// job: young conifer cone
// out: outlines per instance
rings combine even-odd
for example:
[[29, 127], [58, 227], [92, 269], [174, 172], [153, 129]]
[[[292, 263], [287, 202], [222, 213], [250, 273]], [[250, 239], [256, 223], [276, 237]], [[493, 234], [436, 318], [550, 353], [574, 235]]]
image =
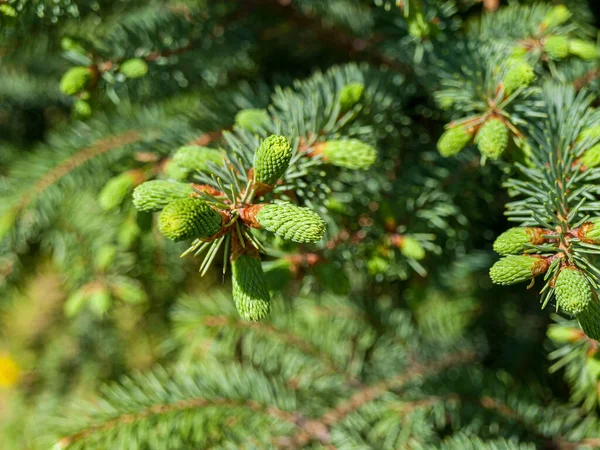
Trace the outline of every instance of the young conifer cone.
[[254, 182], [273, 187], [284, 174], [287, 169], [293, 153], [290, 143], [284, 136], [271, 135], [263, 141], [257, 150], [254, 156]]
[[547, 28], [557, 26], [562, 24], [568, 20], [572, 15], [566, 6], [562, 5], [557, 5], [550, 10], [546, 15], [542, 23], [542, 28]]
[[509, 95], [519, 89], [519, 88], [528, 86], [535, 78], [534, 69], [527, 62], [520, 60], [514, 60], [506, 72], [503, 80], [503, 84], [506, 94]]
[[271, 121], [268, 113], [265, 109], [251, 108], [249, 109], [240, 110], [235, 117], [235, 124], [240, 127], [244, 128], [253, 133], [256, 133], [267, 124]]
[[596, 167], [600, 165], [600, 143], [593, 146], [584, 152], [580, 159], [583, 164], [584, 168], [589, 169]]
[[593, 299], [591, 287], [589, 283], [581, 271], [575, 268], [568, 267], [561, 270], [555, 282], [555, 292], [557, 304], [562, 311], [573, 315], [578, 314], [586, 310]]
[[207, 204], [203, 200], [194, 198], [187, 198], [173, 201], [164, 208], [159, 217], [159, 228], [162, 234], [174, 241], [188, 240], [194, 238], [204, 239], [212, 236], [221, 230], [223, 220], [221, 214]]
[[84, 90], [88, 85], [92, 79], [93, 73], [88, 67], [78, 66], [70, 69], [62, 76], [60, 83], [60, 90], [67, 95], [74, 95]]
[[284, 239], [300, 243], [315, 243], [322, 239], [326, 228], [326, 224], [317, 213], [308, 208], [286, 203], [284, 204], [277, 204], [255, 205], [248, 208], [241, 214], [244, 221], [257, 228], [263, 228], [271, 232]]
[[231, 259], [232, 273], [232, 289], [234, 301], [239, 314], [243, 319], [251, 321], [260, 321], [269, 315], [271, 306], [270, 297], [265, 275], [263, 271], [260, 259], [257, 253], [250, 251], [241, 253], [235, 248], [240, 245], [234, 243]]
[[468, 144], [472, 137], [472, 134], [468, 131], [466, 127], [460, 125], [449, 129], [448, 129], [443, 133], [438, 141], [437, 146], [439, 153], [444, 157], [449, 157], [454, 156], [464, 149], [464, 147]]
[[492, 160], [498, 159], [505, 150], [508, 144], [509, 135], [509, 131], [505, 124], [499, 119], [492, 118], [485, 122], [478, 131], [476, 138], [478, 148], [481, 154]]
[[499, 254], [504, 256], [509, 255], [517, 255], [523, 253], [527, 244], [539, 245], [545, 241], [541, 236], [544, 231], [540, 228], [524, 227], [513, 227], [501, 234], [495, 241], [492, 248]]
[[195, 171], [200, 171], [205, 172], [209, 170], [210, 163], [221, 164], [224, 158], [224, 155], [222, 151], [207, 147], [192, 145], [187, 145], [179, 148], [174, 154], [169, 166], [173, 165], [177, 166], [177, 169], [186, 176]]
[[175, 200], [189, 198], [193, 196], [194, 192], [189, 184], [172, 181], [162, 180], [151, 180], [140, 185], [133, 191], [133, 202], [135, 207], [141, 211], [159, 211]]
[[495, 284], [504, 285], [514, 284], [530, 280], [534, 277], [543, 273], [548, 269], [549, 263], [543, 258], [538, 256], [522, 255], [510, 255], [502, 258], [494, 264], [490, 270], [490, 277]]
[[570, 48], [569, 41], [566, 36], [558, 35], [547, 37], [544, 43], [544, 50], [550, 58], [555, 59], [559, 59], [564, 58], [569, 55]]
[[595, 43], [593, 42], [577, 39], [573, 39], [569, 41], [569, 53], [579, 57], [585, 60], [592, 60], [598, 58], [599, 54], [598, 49]]
[[349, 83], [344, 86], [340, 91], [339, 98], [340, 110], [342, 113], [348, 111], [353, 107], [361, 100], [365, 86], [361, 83]]
[[374, 164], [377, 158], [377, 152], [375, 148], [357, 139], [348, 139], [346, 140], [332, 140], [323, 142], [315, 146], [313, 154], [322, 156], [324, 162], [333, 165], [353, 170], [367, 170]]
[[600, 244], [600, 217], [596, 217], [580, 226], [577, 232], [577, 237], [582, 241], [587, 243], [596, 244]]
[[410, 258], [416, 260], [422, 260], [425, 256], [425, 250], [420, 242], [416, 239], [410, 236], [403, 236], [400, 243], [400, 251], [405, 257]]
[[144, 179], [144, 175], [142, 171], [138, 170], [132, 170], [123, 173], [112, 178], [108, 181], [100, 192], [98, 199], [101, 207], [105, 210], [110, 210], [115, 208], [120, 205], [133, 188]]
[[138, 78], [142, 77], [146, 75], [148, 71], [148, 66], [145, 60], [140, 58], [135, 58], [124, 61], [120, 66], [119, 71], [128, 78]]
[[92, 114], [92, 108], [89, 102], [84, 100], [78, 100], [74, 102], [72, 113], [74, 117], [81, 120], [89, 118]]

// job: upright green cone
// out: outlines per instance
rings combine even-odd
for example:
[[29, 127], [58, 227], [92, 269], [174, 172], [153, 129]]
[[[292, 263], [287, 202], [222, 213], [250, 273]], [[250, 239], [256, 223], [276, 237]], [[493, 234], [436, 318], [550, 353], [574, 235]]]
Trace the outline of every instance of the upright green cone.
[[181, 178], [185, 173], [184, 178], [196, 171], [204, 172], [209, 171], [210, 163], [221, 164], [224, 158], [224, 154], [223, 151], [201, 146], [189, 145], [178, 148], [169, 164], [171, 170], [176, 167]]
[[464, 147], [468, 144], [472, 137], [472, 134], [468, 132], [467, 128], [461, 125], [451, 128], [450, 128], [443, 133], [438, 141], [437, 146], [439, 153], [444, 157], [449, 157], [454, 156], [464, 149]]
[[557, 5], [552, 8], [546, 15], [542, 23], [542, 27], [546, 28], [558, 26], [565, 22], [571, 17], [571, 13], [566, 6], [562, 5]]
[[92, 79], [93, 75], [92, 71], [88, 67], [78, 66], [70, 69], [64, 74], [60, 82], [60, 90], [67, 95], [74, 95], [84, 90], [88, 85]]
[[494, 251], [503, 256], [510, 255], [517, 255], [523, 253], [527, 244], [540, 245], [544, 240], [542, 237], [543, 230], [538, 228], [526, 227], [513, 227], [501, 234], [495, 241], [493, 245]]
[[488, 120], [482, 125], [477, 134], [476, 139], [478, 148], [481, 154], [492, 160], [498, 159], [500, 157], [507, 147], [509, 138], [509, 131], [505, 124], [499, 119], [492, 118]]
[[237, 309], [241, 317], [246, 320], [253, 321], [260, 321], [269, 315], [271, 306], [270, 297], [265, 275], [263, 271], [260, 259], [257, 255], [243, 254], [232, 259], [232, 288], [234, 301]]
[[161, 213], [159, 219], [159, 228], [162, 234], [174, 241], [188, 240], [194, 238], [199, 238], [201, 239], [211, 237], [221, 230], [222, 224], [222, 218], [220, 214], [201, 199], [188, 198], [173, 201], [166, 206]]
[[591, 287], [589, 283], [581, 271], [575, 268], [568, 267], [561, 270], [556, 280], [555, 287], [555, 293], [557, 304], [562, 311], [573, 315], [578, 314], [586, 310], [593, 299]]
[[340, 90], [339, 97], [340, 111], [343, 113], [348, 111], [353, 107], [361, 100], [365, 86], [361, 83], [348, 83]]
[[146, 75], [148, 71], [148, 66], [145, 60], [140, 58], [134, 58], [124, 61], [120, 66], [119, 71], [128, 78], [138, 78], [142, 77]]
[[598, 58], [599, 54], [598, 49], [595, 43], [593, 42], [577, 39], [573, 39], [569, 41], [569, 50], [570, 54], [577, 56], [582, 59], [587, 60], [592, 60]]
[[256, 220], [261, 227], [285, 239], [300, 243], [315, 243], [322, 239], [326, 228], [326, 224], [320, 216], [309, 208], [301, 207], [291, 204], [267, 204], [256, 213]]
[[509, 95], [519, 89], [519, 88], [528, 86], [535, 78], [534, 69], [527, 62], [520, 60], [514, 60], [506, 72], [503, 81], [504, 88], [507, 95]]
[[374, 164], [377, 158], [377, 152], [375, 148], [368, 144], [356, 139], [350, 139], [346, 140], [330, 140], [317, 145], [315, 149], [315, 154], [322, 155], [324, 162], [340, 167], [355, 170], [367, 170]]
[[188, 198], [193, 196], [194, 192], [189, 184], [172, 181], [162, 180], [151, 180], [140, 185], [133, 191], [133, 202], [135, 207], [141, 211], [157, 211], [162, 209], [175, 200]]
[[250, 109], [245, 109], [238, 112], [235, 117], [235, 123], [236, 125], [246, 129], [251, 132], [256, 133], [262, 128], [270, 122], [270, 118], [268, 112], [263, 109], [252, 108]]
[[549, 264], [543, 257], [524, 255], [511, 255], [502, 258], [494, 264], [490, 270], [490, 277], [495, 284], [504, 285], [509, 285], [530, 280], [536, 276], [544, 273], [548, 268]]
[[284, 174], [288, 167], [293, 153], [290, 143], [284, 136], [272, 135], [265, 139], [257, 150], [254, 156], [254, 178], [255, 182], [270, 186], [274, 186], [277, 182]]
[[555, 35], [547, 38], [544, 44], [544, 50], [550, 58], [555, 59], [560, 59], [564, 58], [568, 55], [570, 50], [569, 41], [566, 36], [559, 35]]

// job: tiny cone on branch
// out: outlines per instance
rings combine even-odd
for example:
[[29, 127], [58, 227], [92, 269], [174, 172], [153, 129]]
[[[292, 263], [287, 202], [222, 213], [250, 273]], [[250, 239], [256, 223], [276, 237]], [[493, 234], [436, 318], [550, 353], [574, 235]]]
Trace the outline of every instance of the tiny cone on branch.
[[345, 140], [332, 140], [323, 142], [316, 145], [311, 155], [321, 155], [324, 162], [336, 166], [354, 170], [367, 170], [374, 164], [377, 158], [377, 152], [375, 148], [368, 144], [356, 139], [349, 139]]
[[584, 152], [580, 159], [583, 164], [583, 169], [589, 169], [594, 168], [600, 166], [600, 143], [593, 146]]
[[147, 63], [144, 59], [140, 58], [134, 58], [125, 61], [121, 64], [118, 71], [128, 78], [138, 78], [142, 77], [146, 75], [148, 71], [148, 67]]
[[265, 204], [253, 205], [241, 211], [241, 219], [249, 226], [256, 228], [263, 228], [284, 239], [299, 243], [315, 243], [322, 239], [326, 228], [326, 224], [317, 213], [308, 208], [286, 203], [287, 204]]
[[284, 136], [272, 135], [264, 140], [256, 151], [254, 158], [253, 171], [255, 183], [261, 185], [274, 186], [277, 182], [284, 174], [288, 167], [293, 153], [290, 143]]
[[490, 277], [495, 284], [504, 285], [509, 285], [530, 280], [535, 277], [545, 272], [549, 268], [549, 263], [544, 257], [525, 255], [510, 255], [502, 258], [494, 264], [490, 270]]
[[505, 150], [508, 144], [509, 136], [509, 131], [506, 125], [499, 119], [491, 118], [482, 125], [477, 134], [476, 139], [477, 146], [481, 154], [492, 160], [498, 159]]
[[543, 45], [544, 50], [548, 55], [552, 59], [560, 59], [564, 58], [568, 55], [570, 50], [569, 41], [566, 36], [558, 35], [554, 35], [556, 36], [551, 36], [546, 39]]
[[393, 239], [393, 243], [398, 247], [403, 255], [408, 258], [416, 260], [422, 260], [426, 256], [425, 251], [422, 245], [418, 240], [413, 237], [409, 236], [405, 236], [395, 235], [395, 239]]
[[349, 110], [357, 104], [361, 100], [365, 86], [361, 83], [349, 83], [340, 90], [339, 97], [340, 111], [343, 113]]
[[600, 244], [600, 217], [596, 217], [587, 222], [580, 226], [577, 230], [577, 236], [581, 241], [592, 244]]
[[562, 24], [570, 18], [572, 14], [569, 10], [565, 5], [557, 5], [550, 10], [546, 15], [541, 25], [542, 29], [545, 29], [550, 27], [554, 27]]
[[589, 283], [581, 271], [573, 267], [566, 267], [561, 270], [555, 282], [555, 292], [557, 304], [560, 309], [569, 314], [575, 315], [585, 311], [593, 299], [591, 287]]
[[221, 151], [216, 149], [200, 146], [192, 145], [189, 145], [178, 148], [169, 164], [170, 170], [174, 168], [170, 166], [176, 166], [178, 170], [178, 173], [185, 174], [184, 178], [195, 171], [199, 171], [204, 172], [208, 171], [211, 163], [217, 164], [221, 164], [224, 158], [224, 153]]
[[78, 66], [70, 69], [64, 74], [60, 82], [60, 90], [67, 95], [74, 95], [84, 90], [90, 83], [93, 77], [93, 73], [90, 68], [82, 66]]
[[519, 60], [514, 60], [506, 72], [503, 80], [503, 84], [506, 94], [509, 95], [519, 89], [519, 88], [528, 86], [535, 78], [534, 69], [527, 62]]
[[592, 60], [598, 58], [599, 55], [597, 45], [593, 42], [587, 41], [579, 39], [573, 39], [569, 41], [569, 53], [573, 55], [577, 56], [585, 60]]
[[115, 208], [120, 205], [133, 188], [145, 180], [144, 173], [140, 170], [130, 170], [110, 179], [105, 185], [101, 191], [98, 198], [101, 207], [105, 210], [110, 210]]
[[134, 190], [133, 197], [134, 206], [141, 211], [159, 211], [175, 200], [189, 198], [194, 196], [194, 192], [189, 184], [172, 181], [162, 180], [151, 180], [140, 185]]
[[510, 255], [517, 255], [523, 253], [527, 244], [538, 245], [542, 244], [545, 240], [542, 236], [543, 232], [542, 228], [522, 227], [514, 227], [501, 234], [495, 241], [493, 245], [494, 251], [503, 256]]
[[232, 278], [232, 291], [235, 304], [239, 314], [243, 319], [251, 321], [260, 321], [269, 315], [271, 306], [270, 295], [265, 275], [263, 271], [260, 258], [257, 251], [251, 245], [247, 244], [243, 249], [237, 237], [232, 237], [232, 252], [231, 256]]
[[251, 108], [249, 109], [245, 109], [238, 112], [235, 117], [235, 123], [236, 125], [246, 129], [251, 132], [256, 133], [262, 128], [270, 122], [270, 117], [268, 113], [265, 109]]
[[159, 219], [159, 228], [162, 234], [174, 241], [178, 241], [196, 238], [204, 239], [213, 236], [221, 230], [223, 221], [222, 215], [201, 199], [188, 198], [173, 201], [166, 206], [161, 213]]
[[444, 157], [449, 157], [454, 156], [464, 149], [467, 144], [469, 143], [472, 138], [472, 133], [465, 127], [460, 125], [455, 127], [447, 129], [441, 136], [437, 144], [438, 152]]

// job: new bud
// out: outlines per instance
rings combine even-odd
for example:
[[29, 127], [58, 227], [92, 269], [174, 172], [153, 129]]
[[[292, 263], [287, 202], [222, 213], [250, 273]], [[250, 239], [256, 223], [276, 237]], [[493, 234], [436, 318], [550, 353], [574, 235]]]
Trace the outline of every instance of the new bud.
[[194, 192], [189, 184], [172, 181], [160, 180], [151, 180], [140, 185], [133, 191], [133, 202], [135, 207], [141, 211], [157, 211], [162, 209], [175, 200], [189, 198], [193, 196]]
[[547, 28], [557, 26], [562, 24], [568, 20], [572, 15], [566, 6], [562, 5], [557, 5], [550, 10], [546, 15], [542, 23], [542, 28]]
[[499, 158], [505, 150], [508, 144], [509, 135], [509, 131], [505, 124], [501, 120], [492, 118], [483, 124], [479, 130], [476, 137], [477, 145], [480, 153], [490, 159], [494, 160]]
[[514, 60], [510, 65], [504, 76], [503, 83], [506, 95], [509, 95], [520, 88], [528, 86], [535, 78], [534, 70], [529, 64], [524, 61], [518, 60]]
[[600, 217], [596, 217], [580, 226], [577, 232], [577, 237], [582, 241], [587, 243], [596, 244], [600, 244]]
[[593, 42], [577, 39], [573, 39], [569, 41], [569, 52], [574, 55], [579, 57], [585, 60], [592, 60], [598, 58], [598, 49], [595, 43]]
[[224, 158], [224, 154], [222, 151], [206, 147], [191, 145], [181, 147], [177, 150], [169, 164], [169, 172], [176, 168], [178, 172], [177, 179], [185, 179], [191, 172], [200, 171], [204, 172], [209, 171], [209, 167], [211, 163], [217, 164], [221, 164]]
[[212, 236], [221, 230], [223, 218], [220, 214], [202, 200], [193, 198], [187, 198], [173, 201], [166, 206], [161, 213], [159, 219], [159, 228], [162, 234], [174, 241], [186, 240], [196, 238], [204, 239]]
[[135, 58], [124, 61], [119, 68], [119, 72], [126, 76], [128, 78], [138, 78], [142, 77], [146, 75], [148, 71], [148, 67], [147, 62], [143, 59], [139, 58]]
[[562, 311], [573, 315], [578, 314], [586, 310], [593, 298], [591, 287], [589, 283], [581, 271], [575, 268], [568, 267], [561, 270], [556, 280], [555, 287], [555, 293], [557, 304]]
[[259, 257], [251, 254], [242, 254], [236, 257], [232, 256], [232, 288], [234, 301], [237, 309], [241, 317], [246, 320], [253, 321], [260, 321], [269, 315], [271, 306], [270, 299], [270, 295], [265, 277]]
[[60, 90], [67, 95], [74, 95], [80, 92], [86, 88], [92, 79], [93, 75], [92, 71], [88, 67], [78, 66], [70, 69], [64, 74], [60, 82]]
[[367, 170], [374, 164], [377, 158], [377, 152], [375, 148], [368, 144], [356, 139], [348, 139], [346, 140], [332, 140], [321, 143], [316, 146], [314, 154], [318, 155], [322, 155], [324, 162], [336, 166], [354, 170]]
[[119, 206], [130, 192], [139, 182], [143, 180], [143, 175], [140, 171], [132, 170], [123, 173], [110, 179], [100, 192], [98, 199], [101, 207], [105, 210], [110, 210]]
[[465, 146], [470, 142], [472, 135], [467, 129], [466, 127], [460, 125], [455, 127], [450, 128], [443, 133], [438, 141], [437, 146], [439, 153], [444, 157], [449, 157], [454, 156], [464, 149]]
[[425, 256], [425, 251], [421, 243], [416, 239], [412, 237], [408, 236], [403, 236], [400, 242], [399, 247], [401, 252], [405, 257], [416, 260], [422, 260]]
[[255, 182], [269, 186], [274, 186], [277, 182], [284, 174], [288, 167], [293, 153], [290, 143], [284, 136], [272, 135], [265, 139], [257, 150], [254, 156], [254, 178]]
[[343, 113], [349, 110], [357, 104], [361, 100], [362, 96], [365, 86], [361, 83], [351, 83], [345, 85], [340, 91], [339, 97], [340, 111]]
[[541, 257], [525, 255], [511, 255], [502, 258], [494, 264], [490, 270], [490, 277], [495, 284], [504, 285], [509, 285], [530, 280], [536, 276], [546, 272], [549, 266], [547, 260]]
[[270, 121], [270, 117], [266, 110], [262, 109], [253, 108], [251, 109], [245, 109], [238, 112], [235, 117], [235, 124], [240, 127], [244, 128], [253, 133], [256, 133], [266, 126]]
[[600, 143], [593, 146], [584, 152], [580, 159], [586, 169], [594, 168], [600, 165]]
[[268, 204], [261, 207], [256, 214], [256, 222], [263, 228], [284, 239], [300, 243], [315, 243], [322, 239], [326, 228], [326, 224], [320, 216], [309, 208], [301, 207], [291, 204]]
[[560, 59], [568, 56], [570, 50], [569, 41], [566, 36], [558, 35], [554, 35], [556, 36], [551, 36], [546, 39], [543, 45], [544, 46], [544, 50], [548, 55], [551, 59]]
[[515, 255], [522, 254], [528, 244], [538, 245], [544, 242], [544, 240], [542, 236], [543, 230], [539, 228], [523, 227], [513, 227], [501, 234], [495, 241], [493, 245], [494, 251], [503, 256], [510, 255]]
[[74, 104], [72, 113], [74, 117], [81, 120], [89, 118], [92, 114], [92, 109], [90, 103], [84, 100], [77, 100]]

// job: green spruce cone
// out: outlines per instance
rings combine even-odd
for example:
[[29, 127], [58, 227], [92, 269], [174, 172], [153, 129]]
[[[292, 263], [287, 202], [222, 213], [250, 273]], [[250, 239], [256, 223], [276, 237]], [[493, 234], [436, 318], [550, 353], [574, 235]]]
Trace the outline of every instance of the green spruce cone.
[[233, 296], [237, 310], [243, 319], [251, 321], [260, 321], [269, 315], [271, 306], [270, 297], [265, 275], [259, 258], [248, 254], [242, 254], [232, 261], [232, 286]]
[[317, 145], [316, 149], [316, 153], [322, 155], [325, 162], [329, 164], [353, 170], [367, 170], [374, 164], [377, 158], [377, 152], [375, 148], [368, 144], [356, 139], [350, 139], [346, 140], [330, 140]]
[[92, 79], [92, 71], [88, 67], [78, 66], [70, 69], [64, 74], [60, 82], [60, 90], [67, 95], [74, 95], [84, 90], [88, 85]]
[[425, 18], [422, 11], [416, 11], [416, 13], [410, 15], [407, 19], [408, 26], [408, 30], [409, 34], [419, 39], [428, 37], [431, 33], [431, 29], [430, 25]]
[[600, 125], [594, 125], [596, 126], [589, 127], [582, 130], [579, 134], [577, 138], [577, 140], [582, 140], [588, 138], [600, 138]]
[[594, 298], [585, 310], [575, 316], [576, 317], [584, 333], [589, 337], [596, 340], [600, 340], [600, 304], [597, 298]]
[[344, 86], [340, 91], [339, 95], [339, 99], [340, 111], [343, 113], [348, 111], [356, 105], [361, 99], [365, 88], [364, 84], [360, 83], [349, 83]]
[[315, 243], [322, 239], [326, 228], [326, 224], [317, 213], [308, 208], [302, 207], [287, 203], [285, 204], [268, 204], [261, 208], [256, 215], [256, 220], [261, 227], [285, 239], [300, 243]]
[[586, 150], [580, 159], [584, 166], [588, 169], [600, 166], [600, 143], [599, 143]]
[[136, 176], [131, 172], [124, 172], [108, 181], [100, 192], [98, 199], [101, 207], [105, 210], [110, 210], [119, 206], [135, 186], [136, 180]]
[[194, 192], [189, 184], [172, 181], [160, 180], [151, 180], [140, 185], [134, 190], [133, 197], [133, 202], [135, 207], [141, 211], [159, 211], [175, 200], [188, 198], [192, 196]]
[[600, 217], [596, 217], [580, 226], [577, 232], [577, 237], [582, 241], [587, 243], [596, 244], [600, 244]]
[[265, 109], [252, 108], [250, 109], [245, 109], [238, 112], [235, 117], [235, 124], [240, 127], [244, 128], [253, 133], [257, 133], [268, 124], [270, 123], [270, 117], [268, 113]]
[[509, 131], [505, 124], [499, 119], [492, 118], [483, 124], [479, 130], [476, 138], [478, 148], [481, 154], [492, 160], [498, 159], [500, 157], [507, 147], [509, 138]]
[[589, 305], [593, 300], [593, 296], [590, 284], [585, 277], [582, 272], [575, 268], [566, 267], [561, 270], [555, 282], [555, 293], [557, 304], [561, 310], [572, 315], [578, 314], [586, 310]]
[[495, 241], [493, 245], [494, 251], [503, 256], [523, 254], [527, 244], [539, 245], [543, 242], [543, 238], [541, 236], [542, 230], [538, 228], [524, 227], [513, 227], [501, 234]]
[[598, 58], [598, 49], [595, 43], [593, 42], [577, 39], [573, 39], [569, 41], [569, 50], [570, 54], [577, 56], [585, 60], [592, 60]]
[[544, 50], [550, 58], [555, 59], [561, 59], [566, 57], [569, 53], [570, 47], [568, 37], [560, 35], [555, 35], [547, 38], [544, 44]]
[[221, 164], [224, 158], [224, 154], [222, 151], [206, 147], [191, 145], [187, 145], [179, 148], [175, 153], [170, 164], [168, 165], [174, 164], [182, 175], [184, 172], [186, 178], [190, 173], [197, 171], [205, 172], [208, 171], [211, 163], [217, 164]]
[[554, 27], [562, 24], [566, 22], [570, 18], [572, 14], [566, 6], [562, 5], [557, 5], [552, 8], [546, 15], [542, 23], [543, 27], [547, 28], [550, 27]]
[[471, 139], [473, 135], [468, 132], [466, 127], [460, 125], [455, 127], [447, 129], [441, 136], [437, 144], [438, 152], [444, 157], [449, 157], [454, 156], [464, 149]]
[[425, 256], [425, 250], [420, 242], [416, 239], [412, 237], [408, 236], [403, 236], [400, 246], [401, 253], [406, 257], [412, 259], [417, 260], [422, 260]]
[[284, 136], [272, 135], [265, 139], [257, 150], [254, 156], [254, 178], [255, 182], [270, 186], [274, 186], [277, 182], [284, 174], [287, 169], [293, 153], [290, 143]]
[[14, 18], [17, 17], [17, 12], [15, 8], [9, 5], [5, 4], [0, 4], [0, 14], [10, 18]]
[[546, 260], [538, 256], [520, 255], [510, 255], [502, 258], [494, 264], [490, 270], [490, 277], [495, 284], [504, 285], [509, 285], [530, 280], [532, 278], [545, 272], [549, 265]]
[[119, 68], [119, 72], [124, 75], [128, 78], [138, 78], [142, 77], [146, 75], [148, 71], [148, 67], [147, 63], [144, 59], [138, 58], [135, 58], [124, 61]]
[[92, 114], [92, 109], [90, 103], [84, 100], [78, 100], [74, 103], [73, 110], [73, 114], [75, 118], [80, 119], [85, 119], [89, 118]]
[[535, 78], [534, 69], [527, 62], [519, 60], [515, 60], [510, 65], [504, 77], [503, 82], [505, 93], [509, 95], [519, 89], [519, 88], [528, 86]]
[[205, 202], [201, 199], [189, 198], [172, 201], [164, 208], [159, 217], [159, 228], [162, 234], [174, 241], [188, 240], [194, 238], [204, 239], [212, 236], [221, 230], [222, 224], [222, 216]]

